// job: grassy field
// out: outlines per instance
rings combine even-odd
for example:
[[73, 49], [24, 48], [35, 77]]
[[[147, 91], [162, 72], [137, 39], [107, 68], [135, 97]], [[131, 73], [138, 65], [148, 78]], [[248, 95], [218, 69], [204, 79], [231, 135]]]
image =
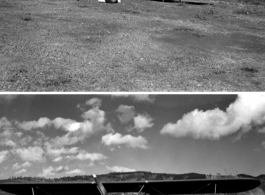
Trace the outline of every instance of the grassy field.
[[265, 4], [263, 0], [212, 0], [213, 5], [206, 5], [186, 4], [169, 1], [133, 0], [123, 0], [118, 4], [111, 4], [99, 3], [95, 0], [0, 0], [0, 91], [155, 91], [165, 91], [169, 92], [190, 91], [265, 91]]

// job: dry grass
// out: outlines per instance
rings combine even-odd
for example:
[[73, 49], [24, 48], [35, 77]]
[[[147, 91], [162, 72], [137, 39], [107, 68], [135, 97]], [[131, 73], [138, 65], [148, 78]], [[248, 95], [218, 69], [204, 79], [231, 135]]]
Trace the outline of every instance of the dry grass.
[[265, 70], [264, 66], [265, 56], [265, 21], [261, 5], [240, 4], [239, 6], [230, 2], [217, 3], [213, 6], [207, 5], [185, 5], [181, 6], [177, 3], [154, 1], [124, 0], [119, 4], [103, 4], [93, 0], [88, 1], [56, 0], [52, 1], [46, 0], [0, 0], [0, 86], [2, 91], [261, 91], [265, 90], [264, 78]]

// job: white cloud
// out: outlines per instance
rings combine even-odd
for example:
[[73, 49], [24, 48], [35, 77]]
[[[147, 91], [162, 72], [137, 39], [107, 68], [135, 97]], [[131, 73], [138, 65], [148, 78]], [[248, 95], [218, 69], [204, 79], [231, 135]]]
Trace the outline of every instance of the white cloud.
[[22, 170], [15, 172], [15, 175], [26, 173], [28, 171], [26, 169], [22, 169]]
[[87, 101], [86, 100], [86, 105], [89, 105], [95, 107], [100, 107], [102, 103], [102, 101], [98, 98], [93, 98], [91, 99]]
[[196, 139], [208, 139], [217, 140], [224, 136], [239, 132], [241, 136], [244, 133], [250, 131], [253, 125], [265, 125], [265, 93], [257, 94], [247, 93], [245, 94], [239, 94], [237, 100], [228, 107], [225, 112], [217, 108], [213, 110], [201, 111], [197, 109], [191, 112], [186, 114], [179, 120], [175, 123], [169, 123], [164, 126], [160, 133], [164, 135], [167, 134], [176, 137], [181, 137], [190, 136]]
[[59, 162], [64, 159], [63, 158], [62, 156], [59, 156], [54, 159], [52, 160], [55, 162]]
[[154, 124], [152, 123], [153, 119], [148, 115], [139, 115], [141, 114], [137, 115], [138, 116], [134, 117], [135, 130], [136, 128], [139, 132], [143, 132], [146, 128], [149, 128], [153, 126]]
[[58, 136], [52, 139], [51, 140], [51, 144], [55, 147], [60, 147], [66, 145], [72, 145], [80, 141], [82, 141], [94, 134], [96, 130], [94, 127], [94, 125], [89, 121], [86, 121], [82, 122], [79, 129], [75, 131], [71, 131], [66, 134], [62, 136]]
[[154, 95], [144, 94], [114, 94], [113, 93], [112, 98], [119, 98], [126, 97], [130, 98], [135, 101], [138, 102], [147, 102], [154, 103], [155, 99], [155, 96]]
[[58, 148], [53, 148], [51, 144], [47, 142], [45, 144], [47, 154], [54, 157], [57, 157], [63, 154], [73, 154], [77, 153], [79, 149], [78, 147], [66, 148], [62, 147]]
[[52, 121], [54, 125], [55, 128], [57, 129], [62, 128], [68, 131], [75, 131], [79, 129], [81, 125], [81, 123], [71, 119], [66, 119], [59, 117], [56, 118]]
[[108, 146], [117, 145], [115, 146], [122, 145], [122, 144], [128, 146], [126, 147], [137, 148], [141, 148], [146, 149], [147, 147], [147, 143], [148, 143], [146, 139], [141, 136], [136, 137], [130, 136], [132, 135], [128, 135], [122, 136], [121, 134], [117, 133], [114, 134], [110, 133], [105, 135], [102, 138], [102, 143]]
[[35, 147], [22, 148], [18, 148], [13, 150], [13, 153], [17, 154], [22, 160], [27, 161], [39, 162], [43, 162], [45, 161], [44, 152], [42, 148], [38, 146], [33, 146]]
[[7, 159], [7, 155], [9, 154], [9, 151], [0, 151], [0, 164]]
[[55, 168], [51, 166], [47, 167], [49, 168], [45, 168], [41, 171], [43, 172], [41, 173], [37, 176], [44, 177], [49, 176], [53, 176], [53, 175], [62, 173], [70, 169], [69, 168], [68, 166], [62, 167], [64, 166], [60, 166], [56, 168]]
[[[3, 116], [0, 120], [0, 129], [2, 129], [3, 127], [4, 130], [9, 129], [13, 126], [12, 125], [10, 121], [4, 117]], [[1, 138], [1, 134], [2, 134], [1, 132], [0, 136]]]
[[19, 169], [21, 167], [18, 163], [14, 163], [16, 164], [13, 164], [12, 169]]
[[21, 167], [30, 167], [32, 164], [30, 162], [26, 162], [22, 164]]
[[135, 115], [135, 110], [134, 106], [120, 105], [116, 111], [120, 114], [119, 115], [118, 117], [121, 123], [126, 123], [130, 121]]
[[48, 118], [44, 117], [41, 118], [40, 117], [38, 121], [34, 121], [22, 122], [23, 123], [17, 122], [17, 126], [22, 129], [25, 130], [30, 130], [38, 128], [45, 128], [43, 127], [51, 125], [52, 121]]
[[89, 120], [90, 121], [96, 126], [100, 126], [100, 127], [104, 124], [105, 120], [105, 113], [104, 111], [99, 109], [98, 107], [95, 107], [91, 109], [86, 112], [83, 113], [82, 116], [85, 120]]
[[1, 141], [0, 139], [0, 145], [10, 146], [11, 147], [15, 147], [16, 145], [16, 143], [11, 140], [6, 139], [2, 139]]
[[80, 151], [78, 155], [74, 156], [68, 156], [68, 158], [72, 159], [85, 160], [89, 160], [93, 162], [95, 161], [99, 161], [109, 158], [103, 155], [104, 154], [96, 153], [89, 153], [83, 150], [81, 151]]
[[27, 145], [31, 142], [33, 138], [29, 136], [28, 136], [21, 138], [18, 142], [19, 144], [23, 146]]
[[135, 169], [125, 168], [127, 167], [116, 166], [110, 167], [106, 166], [107, 169], [113, 172], [133, 172], [137, 171]]
[[66, 174], [84, 174], [85, 172], [85, 171], [78, 169], [74, 169], [76, 170], [67, 171]]

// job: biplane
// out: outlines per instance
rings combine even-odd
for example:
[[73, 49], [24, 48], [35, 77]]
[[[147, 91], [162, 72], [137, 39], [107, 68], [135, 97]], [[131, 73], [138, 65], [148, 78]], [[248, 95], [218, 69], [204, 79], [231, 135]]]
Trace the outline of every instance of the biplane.
[[132, 181], [125, 181], [105, 182], [101, 181], [93, 174], [94, 182], [75, 182], [31, 183], [0, 183], [0, 189], [6, 192], [18, 195], [99, 195], [118, 194], [127, 193], [135, 195], [165, 195], [188, 194], [206, 194], [229, 193], [233, 193], [242, 192], [254, 189], [260, 185], [260, 181], [255, 179], [249, 178], [220, 179], [198, 179], [176, 180], [166, 180]]

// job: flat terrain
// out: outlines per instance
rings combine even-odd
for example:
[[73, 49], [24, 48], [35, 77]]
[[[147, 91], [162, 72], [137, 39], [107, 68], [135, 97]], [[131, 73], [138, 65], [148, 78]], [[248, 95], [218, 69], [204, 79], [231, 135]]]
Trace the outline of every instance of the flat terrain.
[[104, 91], [166, 91], [170, 92], [193, 91], [265, 91], [265, 6], [240, 3], [234, 0], [221, 1], [213, 0], [214, 4], [186, 4], [175, 2], [143, 0], [123, 0], [118, 4], [99, 3], [95, 0], [0, 0], [0, 91], [85, 91], [89, 92]]

